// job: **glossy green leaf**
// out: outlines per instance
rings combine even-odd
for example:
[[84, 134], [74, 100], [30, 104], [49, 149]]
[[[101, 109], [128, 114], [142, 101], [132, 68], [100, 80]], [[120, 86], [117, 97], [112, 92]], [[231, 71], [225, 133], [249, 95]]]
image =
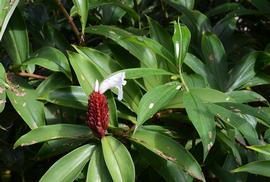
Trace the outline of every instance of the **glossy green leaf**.
[[81, 87], [77, 86], [68, 86], [70, 87], [65, 87], [56, 89], [50, 92], [46, 98], [44, 98], [46, 101], [59, 105], [67, 107], [69, 107], [82, 110], [87, 110], [88, 101], [88, 97], [85, 94]]
[[220, 103], [218, 104], [226, 108], [236, 112], [236, 113], [247, 114], [255, 117], [259, 119], [258, 121], [269, 128], [270, 128], [270, 118], [269, 114], [263, 111], [261, 107], [256, 108], [248, 105], [236, 103], [231, 103], [227, 102], [229, 103]]
[[87, 22], [88, 16], [88, 9], [89, 9], [87, 0], [73, 0], [73, 2], [76, 8], [78, 15], [79, 13], [81, 24], [82, 30], [82, 34], [84, 34], [85, 28]]
[[128, 181], [132, 182], [135, 181], [135, 170], [133, 162], [128, 150], [126, 148], [123, 144], [116, 139], [110, 136], [106, 136], [101, 139], [103, 155], [105, 160], [106, 165], [110, 173], [113, 180], [113, 181], [124, 182]]
[[99, 71], [97, 69], [89, 60], [77, 53], [72, 52], [68, 52], [70, 62], [76, 74], [78, 80], [80, 84], [86, 95], [89, 95], [93, 90], [95, 81], [97, 80], [101, 81], [103, 78], [103, 77]]
[[9, 21], [13, 13], [19, 2], [19, 0], [16, 0], [11, 2], [8, 0], [3, 0], [0, 4], [0, 42], [5, 31]]
[[147, 17], [149, 25], [149, 31], [151, 38], [158, 42], [162, 45], [170, 52], [173, 54], [173, 43], [172, 43], [170, 34], [156, 21], [149, 17]]
[[181, 67], [185, 58], [186, 54], [188, 50], [189, 45], [191, 37], [191, 36], [190, 32], [186, 26], [182, 25], [178, 22], [174, 22], [174, 33], [172, 38], [174, 46], [174, 51], [175, 55], [176, 63], [181, 70]]
[[9, 74], [8, 75], [8, 82], [10, 87], [11, 88], [7, 90], [7, 95], [12, 105], [17, 112], [31, 129], [37, 128], [45, 124], [44, 113], [44, 104], [36, 100], [37, 99], [37, 95], [36, 90], [35, 90], [23, 79], [16, 76], [11, 73]]
[[65, 87], [71, 84], [70, 80], [68, 80], [68, 78], [62, 74], [60, 73], [54, 73], [50, 75], [46, 80], [42, 81], [36, 89], [38, 97], [38, 99], [44, 100], [44, 99], [48, 97], [49, 93], [54, 90], [60, 88]]
[[[227, 83], [227, 89], [228, 91], [232, 91], [240, 87], [250, 81], [255, 75], [256, 74], [254, 68], [255, 70], [255, 64], [257, 57], [257, 52], [253, 52], [244, 57], [241, 61], [241, 62], [236, 65], [231, 71], [229, 80]], [[226, 83], [225, 81], [224, 83]]]
[[67, 139], [65, 138], [63, 139], [50, 140], [48, 141], [43, 143], [43, 144], [36, 155], [35, 154], [35, 159], [40, 160], [47, 159], [69, 151], [74, 149], [80, 146], [89, 140], [88, 138], [80, 139]]
[[239, 3], [235, 3], [233, 2], [231, 3], [224, 3], [220, 5], [215, 7], [216, 8], [211, 8], [207, 13], [206, 11], [206, 15], [209, 17], [216, 16], [216, 15], [225, 13], [229, 11], [235, 10], [235, 9], [239, 8], [240, 4], [239, 6]]
[[86, 144], [74, 150], [63, 157], [54, 163], [45, 174], [41, 177], [40, 182], [47, 182], [56, 181], [61, 182], [74, 181], [78, 176], [81, 171], [89, 160], [89, 158], [91, 155], [95, 147], [94, 145]]
[[263, 154], [270, 155], [270, 144], [265, 144], [267, 145], [257, 145], [247, 146], [247, 148]]
[[203, 103], [201, 99], [193, 94], [191, 90], [190, 92], [188, 92], [184, 93], [183, 100], [184, 105], [189, 118], [196, 129], [202, 141], [204, 154], [204, 161], [206, 158], [208, 153], [214, 144], [216, 135], [215, 122], [213, 114], [211, 113]]
[[51, 140], [62, 139], [85, 139], [89, 138], [89, 140], [92, 136], [92, 133], [90, 129], [86, 126], [77, 125], [71, 124], [55, 124], [57, 125], [52, 125], [42, 126], [38, 128], [32, 130], [27, 133], [19, 138], [14, 145], [14, 149], [15, 148], [19, 146], [26, 146], [30, 145]]
[[214, 88], [217, 88], [224, 92], [226, 86], [225, 84], [227, 81], [228, 73], [228, 68], [225, 51], [223, 46], [221, 42], [215, 34], [214, 34], [207, 33], [203, 35], [201, 44], [202, 50], [206, 63], [206, 64], [209, 69], [209, 70], [213, 75], [213, 79], [215, 80], [215, 84]]
[[137, 115], [138, 126], [141, 125], [154, 115], [157, 112], [165, 106], [166, 106], [166, 104], [172, 100], [181, 87], [180, 86], [179, 84], [173, 82], [170, 84], [161, 85], [147, 92], [142, 98], [139, 104]]
[[208, 107], [210, 111], [228, 125], [240, 131], [247, 140], [249, 144], [254, 145], [258, 144], [259, 142], [258, 135], [254, 127], [246, 120], [233, 112], [222, 107], [214, 104], [208, 104]]
[[107, 167], [106, 166], [103, 155], [101, 146], [99, 145], [93, 153], [90, 160], [88, 168], [87, 177], [86, 181], [89, 182], [97, 181], [100, 182], [108, 182], [112, 181], [110, 174]]
[[65, 55], [60, 51], [55, 48], [51, 47], [43, 47], [34, 53], [34, 56], [24, 62], [24, 65], [38, 65], [56, 72], [62, 72], [71, 80], [72, 80], [72, 76], [70, 68], [69, 63]]
[[201, 76], [206, 80], [208, 79], [208, 74], [210, 73], [208, 73], [206, 65], [199, 59], [195, 56], [189, 53], [187, 53], [184, 60], [183, 60], [185, 64], [193, 70], [193, 71]]
[[267, 102], [267, 101], [264, 97], [257, 93], [253, 91], [247, 90], [241, 90], [239, 91], [233, 91], [228, 93], [228, 94], [232, 99], [236, 101], [236, 103], [240, 103], [257, 102]]
[[2, 40], [3, 46], [7, 52], [14, 64], [20, 64], [24, 62], [28, 57], [29, 53], [29, 43], [27, 31], [26, 26], [22, 17], [19, 11], [20, 10], [15, 10], [9, 22], [9, 23]]
[[200, 166], [191, 154], [183, 147], [180, 144], [169, 137], [158, 132], [148, 131], [141, 128], [140, 127], [133, 135], [130, 139], [135, 142], [143, 146], [157, 155], [162, 158], [171, 162], [175, 164], [181, 169], [182, 169], [195, 178], [201, 180], [201, 181], [205, 181], [205, 179]]
[[246, 172], [258, 175], [267, 176], [265, 177], [270, 177], [269, 169], [270, 165], [270, 161], [268, 160], [264, 161], [258, 161], [252, 162], [240, 167], [233, 170], [232, 172]]
[[6, 88], [5, 84], [7, 83], [5, 83], [6, 77], [5, 79], [6, 75], [5, 69], [1, 63], [0, 64], [0, 113], [4, 110], [6, 101], [6, 90], [5, 86]]

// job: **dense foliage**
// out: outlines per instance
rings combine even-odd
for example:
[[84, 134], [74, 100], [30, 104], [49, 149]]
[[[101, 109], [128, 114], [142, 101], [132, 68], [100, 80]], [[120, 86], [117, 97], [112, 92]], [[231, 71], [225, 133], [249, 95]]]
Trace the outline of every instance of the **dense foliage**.
[[[270, 74], [268, 70], [270, 63], [270, 2], [266, 0], [156, 0], [75, 0], [71, 1], [61, 0], [34, 1], [2, 0], [0, 4], [0, 132], [0, 170], [1, 181], [110, 181], [121, 182], [144, 181], [267, 181], [270, 176], [270, 125], [269, 92]], [[93, 92], [96, 79], [100, 82], [119, 74], [124, 74], [127, 82], [123, 87], [123, 100], [116, 98], [120, 88], [106, 91], [102, 101], [95, 102], [109, 105], [101, 111], [97, 105], [94, 115], [89, 114], [88, 101], [89, 95]], [[102, 122], [103, 114], [109, 110], [109, 125], [106, 135], [98, 135], [92, 131], [106, 132], [107, 126], [97, 130], [94, 127]], [[86, 122], [91, 119], [91, 124]]]

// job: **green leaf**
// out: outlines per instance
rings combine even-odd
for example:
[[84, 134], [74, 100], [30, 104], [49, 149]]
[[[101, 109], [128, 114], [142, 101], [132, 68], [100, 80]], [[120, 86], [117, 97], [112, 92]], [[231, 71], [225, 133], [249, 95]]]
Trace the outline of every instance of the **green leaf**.
[[147, 18], [149, 26], [149, 31], [151, 38], [158, 42], [162, 45], [170, 52], [173, 54], [173, 43], [171, 40], [170, 42], [171, 38], [170, 34], [158, 23], [158, 22], [147, 16]]
[[6, 78], [6, 74], [5, 69], [2, 64], [1, 62], [0, 65], [0, 113], [4, 110], [6, 101], [6, 87], [5, 89], [6, 85], [5, 87], [6, 83], [5, 82]]
[[73, 2], [76, 8], [77, 12], [80, 16], [80, 20], [82, 29], [82, 34], [84, 34], [85, 28], [87, 22], [88, 16], [88, 9], [89, 9], [88, 5], [88, 1], [86, 0], [73, 0]]
[[70, 80], [72, 80], [72, 76], [70, 68], [69, 63], [65, 55], [60, 51], [55, 48], [51, 47], [43, 47], [34, 53], [34, 56], [24, 62], [24, 65], [38, 65], [53, 71], [59, 72], [63, 72]]
[[60, 88], [65, 87], [71, 84], [70, 80], [68, 80], [68, 78], [61, 73], [54, 73], [50, 75], [46, 80], [42, 81], [36, 89], [37, 94], [39, 99], [43, 100], [48, 97], [49, 93], [54, 90]]
[[190, 175], [197, 179], [202, 180], [200, 181], [205, 181], [205, 179], [200, 166], [191, 154], [183, 147], [180, 144], [169, 137], [158, 132], [149, 131], [144, 129], [140, 128], [133, 135], [130, 139], [135, 142], [143, 146], [154, 153], [160, 157], [173, 163], [185, 171]]
[[85, 139], [89, 138], [89, 140], [92, 136], [92, 133], [90, 129], [86, 126], [77, 125], [71, 124], [55, 124], [57, 125], [52, 125], [42, 126], [38, 128], [32, 130], [27, 133], [19, 138], [14, 145], [14, 149], [15, 148], [19, 146], [26, 146], [30, 145], [51, 140], [62, 139]]
[[11, 103], [14, 108], [23, 119], [26, 123], [31, 129], [37, 128], [45, 124], [44, 113], [44, 104], [36, 100], [37, 99], [37, 95], [36, 90], [33, 89], [25, 80], [10, 73], [10, 74], [7, 75], [8, 79], [8, 83], [10, 87], [11, 88], [7, 90], [7, 95]]
[[46, 98], [44, 98], [46, 101], [59, 105], [67, 107], [69, 107], [82, 110], [87, 110], [88, 100], [88, 98], [83, 91], [81, 87], [77, 86], [68, 86], [70, 87], [65, 87], [56, 89], [50, 92]]
[[241, 61], [242, 62], [238, 63], [235, 67], [234, 66], [230, 73], [230, 77], [228, 82], [223, 82], [226, 83], [227, 83], [227, 89], [228, 91], [232, 91], [236, 89], [249, 82], [255, 75], [256, 74], [254, 68], [255, 70], [255, 64], [257, 57], [258, 53], [256, 52], [252, 52], [244, 57]]
[[201, 45], [203, 54], [206, 61], [206, 64], [209, 69], [209, 71], [213, 74], [213, 78], [215, 82], [214, 88], [217, 88], [224, 92], [226, 86], [227, 85], [223, 84], [227, 82], [228, 73], [228, 68], [225, 51], [223, 46], [221, 42], [215, 34], [207, 33], [203, 35]]
[[234, 100], [235, 100], [236, 103], [240, 103], [257, 102], [263, 102], [267, 103], [267, 101], [264, 97], [257, 93], [253, 91], [247, 90], [242, 90], [238, 91], [233, 91], [228, 93], [229, 96]]
[[72, 52], [68, 52], [70, 62], [75, 72], [79, 82], [86, 95], [89, 95], [93, 90], [95, 81], [97, 80], [101, 81], [103, 78], [103, 77], [96, 67], [92, 64], [89, 60], [77, 53]]
[[258, 145], [246, 146], [247, 148], [263, 154], [270, 155], [270, 144], [265, 144], [267, 145]]
[[184, 60], [183, 60], [186, 65], [190, 68], [196, 73], [203, 77], [206, 81], [207, 80], [209, 76], [207, 75], [210, 73], [208, 73], [206, 65], [199, 59], [195, 56], [189, 53], [187, 53]]
[[221, 5], [214, 7], [216, 8], [212, 8], [207, 12], [206, 13], [207, 16], [210, 17], [216, 16], [216, 15], [225, 13], [229, 11], [235, 10], [236, 9], [240, 7], [238, 6], [242, 6], [238, 3], [222, 3], [224, 4], [219, 4]]
[[255, 129], [249, 122], [233, 112], [215, 104], [208, 104], [208, 106], [209, 110], [224, 122], [228, 125], [236, 129], [242, 133], [249, 143], [249, 144], [254, 145], [259, 144], [258, 134], [257, 133]]
[[258, 161], [252, 162], [240, 167], [233, 170], [231, 171], [234, 172], [248, 172], [254, 174], [260, 175], [268, 177], [270, 177], [269, 169], [270, 167], [270, 161], [268, 160], [264, 160], [266, 161]]
[[24, 62], [28, 57], [29, 51], [29, 43], [27, 31], [26, 26], [22, 17], [19, 11], [20, 10], [15, 10], [12, 17], [11, 18], [8, 26], [3, 37], [3, 46], [7, 52], [14, 64], [20, 64]]
[[210, 112], [200, 99], [196, 96], [191, 91], [189, 92], [184, 93], [183, 100], [184, 105], [189, 118], [196, 129], [202, 141], [203, 146], [204, 150], [204, 161], [206, 158], [208, 153], [214, 144], [216, 135], [215, 122], [213, 114]]
[[163, 108], [166, 104], [172, 100], [181, 87], [180, 85], [173, 82], [170, 84], [161, 85], [159, 86], [154, 88], [146, 93], [142, 98], [139, 104], [137, 115], [138, 126], [137, 127], [141, 125], [150, 118], [158, 111]]
[[2, 38], [7, 26], [10, 19], [15, 9], [19, 2], [19, 0], [11, 1], [7, 0], [3, 0], [0, 4], [0, 42]]
[[111, 182], [112, 180], [109, 172], [107, 167], [106, 166], [103, 155], [101, 146], [99, 144], [98, 148], [97, 146], [91, 157], [88, 168], [87, 177], [86, 181], [89, 182], [97, 181], [102, 182]]
[[42, 177], [39, 182], [47, 182], [56, 181], [61, 182], [74, 181], [78, 176], [81, 171], [89, 160], [89, 159], [95, 147], [96, 146], [92, 145], [86, 144], [74, 150], [63, 157], [56, 162], [49, 169]]
[[174, 46], [174, 51], [175, 55], [176, 63], [180, 69], [181, 69], [183, 62], [185, 58], [186, 54], [188, 50], [189, 45], [191, 37], [191, 35], [189, 29], [185, 26], [182, 25], [178, 22], [174, 22], [174, 34], [172, 38]]
[[128, 151], [124, 145], [116, 139], [110, 136], [106, 136], [101, 139], [103, 155], [105, 160], [106, 165], [110, 173], [113, 180], [113, 181], [124, 182], [128, 181], [132, 182], [135, 181], [135, 170], [133, 162], [131, 157]]
[[193, 0], [163, 0], [173, 7], [177, 8], [182, 7], [184, 7], [188, 9], [193, 9], [195, 1]]

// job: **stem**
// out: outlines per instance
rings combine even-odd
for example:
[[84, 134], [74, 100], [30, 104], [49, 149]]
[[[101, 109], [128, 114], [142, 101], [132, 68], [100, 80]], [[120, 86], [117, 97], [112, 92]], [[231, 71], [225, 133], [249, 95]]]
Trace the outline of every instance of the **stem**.
[[189, 89], [183, 77], [182, 71], [181, 67], [179, 71], [180, 79], [186, 91], [189, 92]]
[[45, 76], [40, 75], [36, 74], [33, 74], [24, 72], [20, 72], [18, 73], [17, 74], [17, 75], [25, 77], [28, 77], [40, 79], [47, 79], [47, 77]]
[[80, 43], [84, 42], [84, 38], [79, 31], [74, 22], [72, 17], [70, 16], [69, 15], [63, 4], [62, 4], [60, 0], [54, 0], [55, 2], [59, 7], [62, 12], [66, 18], [72, 29]]

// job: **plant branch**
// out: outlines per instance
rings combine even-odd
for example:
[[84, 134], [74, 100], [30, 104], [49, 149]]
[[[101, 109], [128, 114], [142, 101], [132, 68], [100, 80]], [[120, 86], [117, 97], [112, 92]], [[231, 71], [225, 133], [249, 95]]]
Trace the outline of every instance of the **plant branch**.
[[62, 12], [66, 18], [72, 29], [80, 43], [84, 42], [83, 41], [83, 36], [82, 38], [81, 34], [78, 29], [74, 22], [72, 17], [70, 16], [69, 15], [63, 4], [62, 4], [60, 0], [54, 0], [55, 2], [59, 7]]
[[36, 74], [28, 73], [24, 72], [20, 72], [16, 74], [23, 77], [28, 77], [40, 79], [47, 79], [47, 77], [45, 76], [40, 75]]

